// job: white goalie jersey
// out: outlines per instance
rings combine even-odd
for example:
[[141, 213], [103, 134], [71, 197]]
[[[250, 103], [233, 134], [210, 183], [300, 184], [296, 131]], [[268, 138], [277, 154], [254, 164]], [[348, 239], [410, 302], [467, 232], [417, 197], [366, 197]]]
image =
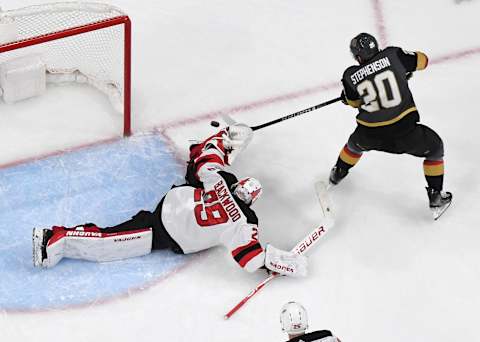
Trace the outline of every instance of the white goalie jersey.
[[[142, 210], [130, 220], [112, 227], [100, 228], [93, 224], [87, 224], [69, 228], [56, 226], [51, 229], [33, 229], [34, 266], [53, 267], [64, 257], [97, 261], [109, 261], [148, 254], [153, 249], [179, 247], [184, 254], [193, 253], [220, 245], [225, 246], [236, 262], [248, 272], [252, 272], [264, 266], [273, 271], [290, 276], [306, 276], [307, 263], [305, 257], [292, 252], [281, 251], [270, 245], [263, 246], [258, 240], [258, 219], [247, 203], [251, 204], [261, 191], [261, 185], [253, 186], [250, 178], [240, 181], [232, 174], [224, 170], [233, 156], [232, 149], [242, 150], [241, 139], [232, 140], [232, 130], [223, 130], [200, 144], [194, 145], [191, 151], [191, 158], [186, 178], [188, 184], [172, 188], [164, 197], [154, 213]], [[160, 244], [154, 248], [155, 240]], [[225, 148], [228, 143], [231, 147]]]
[[195, 188], [191, 186], [181, 186], [171, 189], [165, 196], [161, 214], [161, 220], [165, 228], [170, 235], [186, 254], [195, 252], [219, 245], [225, 246], [239, 265], [247, 271], [252, 272], [263, 266], [265, 262], [265, 250], [259, 242], [257, 229], [258, 221], [256, 215], [248, 206], [233, 195], [231, 188], [238, 180], [234, 175], [224, 170], [228, 162], [228, 155], [225, 151], [222, 140], [215, 136], [200, 145], [192, 152], [194, 165], [193, 170], [195, 178], [203, 184], [203, 188]]

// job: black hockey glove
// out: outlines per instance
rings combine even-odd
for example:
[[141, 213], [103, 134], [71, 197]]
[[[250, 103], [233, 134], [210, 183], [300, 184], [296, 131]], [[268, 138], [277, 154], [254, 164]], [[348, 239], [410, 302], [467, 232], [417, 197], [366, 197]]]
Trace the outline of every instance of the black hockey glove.
[[409, 80], [413, 77], [413, 72], [407, 72], [406, 75], [406, 79]]

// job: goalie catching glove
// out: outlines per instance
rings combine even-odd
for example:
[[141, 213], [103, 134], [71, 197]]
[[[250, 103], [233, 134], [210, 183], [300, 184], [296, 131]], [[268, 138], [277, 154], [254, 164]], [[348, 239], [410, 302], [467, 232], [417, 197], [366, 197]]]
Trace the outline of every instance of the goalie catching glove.
[[228, 152], [229, 156], [229, 164], [231, 165], [238, 155], [240, 153], [246, 148], [252, 139], [253, 135], [253, 130], [247, 125], [239, 123], [229, 126], [225, 129], [226, 133], [223, 137], [223, 143], [225, 148]]
[[237, 123], [226, 128], [227, 135], [224, 138], [224, 142], [225, 148], [232, 150], [239, 149], [244, 149], [250, 142], [253, 136], [253, 131], [250, 127], [245, 124], [241, 123]]
[[223, 160], [223, 164], [228, 165], [232, 165], [234, 160], [243, 149], [245, 149], [252, 139], [253, 135], [253, 130], [248, 126], [241, 123], [237, 123], [222, 129], [217, 133], [202, 142], [190, 146], [190, 160], [196, 163], [198, 159], [204, 160], [206, 155], [211, 154], [209, 155], [215, 154]]
[[305, 277], [307, 274], [307, 269], [308, 263], [306, 257], [292, 252], [287, 252], [276, 248], [272, 245], [268, 244], [265, 249], [265, 267], [274, 272], [284, 275], [294, 277]]

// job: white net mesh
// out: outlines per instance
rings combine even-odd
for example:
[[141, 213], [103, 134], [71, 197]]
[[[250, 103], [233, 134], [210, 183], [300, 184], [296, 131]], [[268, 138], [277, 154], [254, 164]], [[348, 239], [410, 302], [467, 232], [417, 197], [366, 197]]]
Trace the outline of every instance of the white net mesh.
[[[78, 77], [62, 78], [62, 84], [67, 79], [74, 82], [89, 83], [108, 95], [116, 110], [123, 112], [124, 82], [124, 65], [125, 61], [124, 52], [124, 25], [113, 26], [79, 34], [74, 36], [49, 41], [36, 45], [25, 47], [2, 53], [0, 43], [0, 63], [18, 57], [34, 54], [38, 54], [46, 65], [47, 71], [56, 75], [61, 74], [79, 74], [83, 75], [80, 82]], [[79, 27], [87, 26], [110, 19], [125, 16], [120, 10], [104, 4], [71, 2], [73, 3], [55, 3], [28, 7], [20, 9], [0, 12], [0, 31], [2, 22], [14, 20], [16, 36], [13, 40], [4, 39], [3, 43], [12, 43], [16, 41], [28, 40]], [[55, 82], [56, 77], [48, 77], [49, 82]]]

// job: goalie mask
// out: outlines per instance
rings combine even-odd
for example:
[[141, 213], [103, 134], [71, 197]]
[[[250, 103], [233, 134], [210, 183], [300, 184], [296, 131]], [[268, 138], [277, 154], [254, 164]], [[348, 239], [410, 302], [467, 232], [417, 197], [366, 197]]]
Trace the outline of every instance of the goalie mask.
[[308, 327], [308, 320], [307, 313], [305, 309], [301, 304], [294, 302], [288, 302], [282, 307], [280, 316], [280, 320], [282, 331], [286, 333], [291, 335], [296, 334], [303, 334]]
[[241, 200], [248, 205], [253, 204], [260, 196], [262, 192], [262, 187], [259, 181], [254, 178], [248, 177], [241, 180], [233, 185], [234, 190], [233, 191], [234, 195], [238, 197]]

